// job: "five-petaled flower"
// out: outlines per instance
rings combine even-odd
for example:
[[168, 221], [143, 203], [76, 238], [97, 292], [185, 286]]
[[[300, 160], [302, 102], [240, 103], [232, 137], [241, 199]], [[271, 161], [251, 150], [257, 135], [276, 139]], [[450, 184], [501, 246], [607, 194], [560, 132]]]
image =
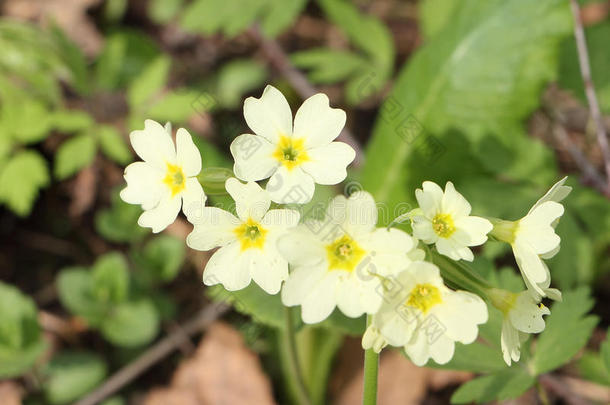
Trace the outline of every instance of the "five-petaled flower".
[[416, 196], [420, 209], [416, 211], [412, 218], [413, 235], [427, 244], [435, 244], [438, 252], [455, 260], [463, 259], [471, 262], [474, 257], [469, 247], [483, 244], [487, 239], [487, 233], [494, 227], [487, 219], [475, 216], [470, 216], [471, 207], [467, 200], [456, 190], [451, 182], [447, 182], [444, 191], [435, 183], [427, 181], [423, 183], [423, 189], [416, 189]]
[[136, 153], [143, 161], [131, 163], [125, 170], [124, 177], [128, 186], [121, 191], [120, 196], [127, 203], [141, 205], [144, 211], [138, 219], [138, 224], [143, 227], [149, 227], [156, 233], [161, 231], [174, 222], [181, 208], [186, 212], [191, 207], [204, 204], [206, 199], [203, 189], [196, 177], [201, 170], [202, 165], [201, 156], [190, 135], [185, 129], [181, 128], [177, 130], [175, 147], [169, 130], [153, 120], [146, 120], [144, 129], [131, 132], [130, 137], [131, 143]]
[[343, 142], [334, 142], [345, 124], [346, 116], [344, 111], [330, 107], [328, 97], [321, 93], [308, 98], [298, 110], [294, 119], [294, 128], [291, 108], [282, 93], [272, 86], [267, 86], [259, 99], [251, 97], [244, 102], [244, 115], [247, 123], [256, 135], [244, 134], [237, 137], [232, 143], [230, 148], [235, 161], [234, 168], [235, 176], [244, 181], [258, 181], [271, 177], [266, 187], [274, 202], [303, 204], [311, 200], [316, 183], [324, 185], [338, 184], [347, 177], [346, 168], [355, 158], [355, 150]]
[[297, 225], [300, 217], [298, 211], [287, 209], [269, 209], [271, 201], [267, 192], [254, 182], [244, 184], [234, 178], [226, 180], [226, 190], [235, 201], [237, 216], [217, 207], [203, 207], [198, 211], [187, 211], [187, 218], [194, 226], [194, 230], [188, 235], [186, 243], [191, 248], [205, 251], [221, 246], [209, 260], [204, 271], [203, 280], [206, 285], [222, 284], [229, 291], [239, 290], [248, 286], [252, 280], [269, 294], [276, 294], [280, 289], [282, 283], [288, 276], [288, 263], [280, 254], [276, 247], [277, 239], [288, 229]]
[[407, 268], [418, 242], [406, 233], [397, 229], [376, 228], [377, 218], [377, 207], [371, 195], [360, 190], [349, 197], [337, 196], [329, 203], [324, 220], [309, 220], [278, 240], [278, 246], [281, 252], [294, 268], [282, 289], [282, 302], [288, 306], [302, 305], [302, 318], [305, 323], [317, 323], [329, 316], [336, 306], [348, 317], [357, 317], [365, 313], [372, 314], [378, 310], [382, 302], [382, 294], [383, 282], [386, 277], [394, 275]]
[[374, 316], [363, 337], [362, 344], [365, 349], [371, 348], [378, 352], [387, 344], [398, 347], [404, 347], [405, 351], [416, 365], [424, 365], [431, 358], [439, 364], [445, 364], [453, 357], [455, 342], [466, 344], [472, 343], [476, 339], [478, 332], [478, 325], [486, 322], [488, 317], [487, 307], [479, 296], [465, 291], [454, 291], [445, 286], [438, 269], [434, 264], [422, 261], [415, 261], [403, 272], [398, 275], [397, 283], [402, 287], [397, 294], [391, 294]]

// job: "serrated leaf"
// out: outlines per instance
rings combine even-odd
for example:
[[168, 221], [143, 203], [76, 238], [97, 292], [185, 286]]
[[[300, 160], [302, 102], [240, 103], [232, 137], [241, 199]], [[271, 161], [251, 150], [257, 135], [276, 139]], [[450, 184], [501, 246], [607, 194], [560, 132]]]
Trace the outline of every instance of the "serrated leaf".
[[278, 35], [293, 24], [307, 3], [307, 0], [267, 0], [267, 8], [263, 14], [261, 23], [260, 23], [262, 32], [269, 37], [274, 37]]
[[358, 54], [348, 51], [336, 50], [328, 48], [315, 48], [297, 52], [291, 54], [291, 59], [295, 66], [308, 70], [308, 77], [313, 83], [328, 84], [336, 83], [349, 78], [354, 72], [366, 65], [366, 60]]
[[165, 86], [169, 73], [171, 62], [168, 56], [160, 56], [145, 69], [140, 76], [133, 80], [127, 91], [127, 97], [130, 108], [135, 109], [143, 108], [141, 105], [148, 101]]
[[4, 166], [0, 174], [0, 201], [6, 204], [13, 211], [18, 215], [25, 216], [30, 212], [40, 189], [48, 185], [49, 181], [49, 176], [47, 167], [44, 158], [34, 151], [27, 150], [16, 153]]
[[47, 401], [53, 405], [60, 405], [69, 403], [79, 398], [96, 387], [102, 381], [106, 375], [107, 369], [105, 362], [98, 356], [92, 353], [78, 352], [72, 353], [63, 353], [55, 356], [45, 368], [43, 372], [47, 378], [43, 387]]
[[526, 369], [521, 367], [512, 367], [494, 374], [484, 376], [476, 378], [467, 382], [458, 388], [451, 397], [451, 403], [457, 404], [474, 402], [477, 403], [484, 403], [495, 400], [502, 401], [509, 399], [517, 398], [536, 383], [534, 377], [528, 374]]
[[0, 282], [0, 378], [7, 378], [16, 377], [28, 370], [38, 359], [43, 353], [46, 348], [46, 344], [42, 337], [37, 318], [37, 311], [33, 301], [14, 287]]
[[148, 118], [163, 122], [183, 122], [199, 111], [196, 107], [200, 107], [196, 104], [202, 93], [188, 89], [178, 89], [165, 94], [152, 104], [145, 114]]
[[596, 316], [585, 316], [594, 303], [587, 289], [583, 287], [576, 290], [563, 294], [563, 301], [555, 303], [551, 309], [551, 315], [547, 317], [545, 329], [538, 339], [535, 353], [532, 360], [533, 370], [537, 375], [553, 370], [567, 363], [587, 342], [598, 321]]
[[[438, 159], [443, 159], [443, 150], [452, 150], [443, 142], [461, 132], [471, 140], [478, 142], [485, 136], [491, 134], [509, 145], [514, 131], [539, 103], [539, 93], [542, 86], [555, 77], [555, 54], [558, 42], [571, 32], [571, 17], [567, 3], [560, 0], [544, 0], [533, 2], [526, 0], [496, 0], [483, 2], [472, 0], [462, 2], [448, 24], [424, 46], [420, 48], [400, 74], [392, 93], [383, 105], [367, 151], [367, 161], [362, 174], [362, 185], [375, 196], [376, 200], [388, 203], [391, 211], [402, 201], [409, 201], [410, 191], [403, 187], [410, 182], [411, 171], [405, 168], [418, 148], [422, 148], [431, 165], [443, 167], [454, 174], [458, 165], [470, 164], [465, 160], [444, 159], [442, 164], [436, 164]], [[439, 144], [439, 136], [448, 134]]]
[[96, 154], [96, 143], [94, 137], [90, 134], [85, 133], [68, 139], [62, 143], [57, 152], [55, 157], [54, 176], [61, 180], [73, 175], [82, 169], [92, 164]]
[[149, 300], [141, 300], [139, 301], [122, 303], [115, 307], [101, 325], [101, 330], [105, 338], [114, 344], [125, 347], [135, 347], [143, 345], [153, 340], [158, 333], [160, 319], [155, 307]]
[[97, 128], [97, 134], [101, 151], [108, 157], [118, 163], [124, 165], [132, 161], [132, 155], [130, 149], [129, 149], [125, 140], [121, 135], [113, 126], [102, 125]]

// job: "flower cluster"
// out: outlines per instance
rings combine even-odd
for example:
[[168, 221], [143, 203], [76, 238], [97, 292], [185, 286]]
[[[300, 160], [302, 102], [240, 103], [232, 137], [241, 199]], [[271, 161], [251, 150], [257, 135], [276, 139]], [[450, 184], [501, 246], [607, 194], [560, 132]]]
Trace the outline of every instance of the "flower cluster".
[[[345, 181], [347, 167], [356, 156], [350, 145], [335, 141], [345, 124], [346, 116], [342, 110], [331, 108], [325, 95], [317, 94], [304, 101], [293, 119], [289, 103], [277, 89], [268, 85], [260, 98], [248, 98], [244, 104], [245, 119], [254, 134], [238, 135], [229, 147], [234, 160], [234, 177], [227, 178], [224, 187], [235, 203], [235, 213], [205, 204], [206, 198], [198, 177], [202, 169], [201, 157], [188, 132], [182, 128], [177, 131], [175, 145], [169, 128], [147, 119], [144, 130], [131, 132], [131, 144], [143, 161], [130, 164], [125, 171], [126, 187], [120, 195], [126, 202], [141, 205], [144, 211], [139, 220], [140, 225], [159, 232], [173, 222], [181, 209], [194, 226], [185, 243], [193, 249], [205, 251], [217, 248], [206, 265], [203, 278], [206, 285], [220, 284], [230, 292], [246, 288], [252, 281], [269, 294], [280, 294], [284, 306], [300, 306], [303, 322], [311, 324], [321, 322], [337, 309], [348, 317], [370, 316], [362, 341], [363, 348], [379, 351], [387, 345], [402, 347], [415, 364], [424, 365], [430, 358], [442, 365], [453, 357], [456, 342], [470, 344], [477, 338], [479, 325], [488, 321], [488, 310], [485, 300], [501, 310], [504, 318], [500, 340], [505, 362], [518, 361], [520, 344], [528, 334], [541, 332], [545, 326], [543, 316], [551, 311], [540, 303], [543, 298], [561, 299], [561, 292], [550, 287], [550, 272], [544, 260], [558, 252], [560, 241], [554, 229], [563, 211], [561, 201], [570, 191], [563, 179], [541, 198], [523, 218], [513, 221], [471, 215], [472, 207], [449, 181], [444, 189], [428, 180], [414, 193], [419, 207], [400, 217], [393, 223], [409, 221], [412, 233], [393, 227], [378, 227], [378, 206], [369, 192], [359, 190], [347, 197], [338, 195], [322, 210], [304, 210], [305, 204], [312, 200], [316, 184], [333, 185]], [[474, 289], [459, 284], [460, 274], [474, 258], [472, 248], [483, 245], [490, 238], [511, 244], [526, 287], [525, 291], [514, 293], [493, 287], [481, 280]], [[267, 180], [263, 187], [256, 182]]]

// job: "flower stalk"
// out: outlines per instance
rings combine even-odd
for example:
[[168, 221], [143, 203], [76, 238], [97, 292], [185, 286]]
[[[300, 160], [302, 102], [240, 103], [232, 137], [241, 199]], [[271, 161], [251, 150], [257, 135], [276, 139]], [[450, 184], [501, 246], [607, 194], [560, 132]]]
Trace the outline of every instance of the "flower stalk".
[[[364, 378], [363, 401], [363, 405], [376, 405], [377, 401], [378, 376], [379, 360], [379, 355], [375, 352], [373, 348], [365, 350], [364, 363]], [[367, 318], [367, 327], [370, 325], [372, 316], [368, 315]]]

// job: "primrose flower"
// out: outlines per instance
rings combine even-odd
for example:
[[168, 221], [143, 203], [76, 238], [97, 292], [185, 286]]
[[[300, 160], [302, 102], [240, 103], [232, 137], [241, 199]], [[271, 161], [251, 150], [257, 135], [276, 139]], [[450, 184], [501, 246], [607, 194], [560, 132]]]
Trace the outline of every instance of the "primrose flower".
[[501, 347], [504, 360], [510, 367], [512, 361], [517, 362], [520, 358], [520, 346], [527, 338], [529, 334], [542, 332], [545, 327], [545, 322], [542, 315], [550, 315], [550, 310], [541, 303], [539, 303], [527, 290], [517, 294], [502, 290], [493, 289], [490, 295], [492, 303], [504, 314], [501, 333]]
[[188, 220], [194, 224], [194, 230], [187, 236], [186, 244], [193, 249], [206, 251], [221, 246], [209, 260], [204, 271], [203, 280], [206, 285], [222, 284], [229, 291], [239, 290], [248, 286], [252, 280], [269, 294], [276, 294], [280, 289], [282, 282], [288, 277], [288, 263], [280, 254], [276, 247], [277, 239], [288, 229], [297, 225], [300, 217], [298, 211], [287, 209], [269, 209], [271, 201], [269, 195], [255, 181], [244, 184], [233, 178], [229, 178], [225, 185], [227, 191], [235, 201], [237, 217], [228, 212], [216, 207], [203, 207], [198, 211], [190, 210], [187, 214]]
[[511, 245], [517, 263], [527, 287], [535, 299], [548, 296], [553, 299], [561, 299], [561, 293], [557, 290], [549, 288], [551, 279], [549, 270], [543, 259], [550, 259], [560, 250], [560, 238], [555, 232], [555, 228], [564, 211], [564, 207], [559, 203], [571, 192], [571, 187], [563, 185], [568, 178], [564, 178], [558, 182], [540, 199], [534, 205], [529, 211], [526, 216], [517, 221], [494, 220], [494, 228], [491, 233], [494, 237]]
[[297, 112], [293, 122], [291, 108], [282, 93], [272, 86], [267, 86], [259, 99], [249, 97], [244, 104], [244, 115], [247, 123], [256, 135], [248, 134], [239, 135], [232, 143], [230, 149], [235, 160], [234, 171], [237, 178], [246, 181], [258, 181], [271, 177], [266, 187], [274, 202], [303, 204], [310, 201], [314, 192], [314, 183], [325, 185], [338, 184], [346, 178], [346, 167], [355, 159], [355, 151], [347, 144], [333, 141], [340, 133], [346, 121], [346, 116], [343, 110], [330, 108], [328, 96], [320, 93], [306, 99]]
[[171, 135], [170, 127], [165, 128], [153, 120], [146, 120], [144, 129], [131, 132], [130, 141], [136, 153], [143, 161], [135, 162], [126, 167], [124, 177], [128, 185], [120, 192], [120, 197], [127, 203], [140, 205], [144, 211], [138, 219], [138, 225], [151, 228], [154, 233], [158, 233], [174, 222], [181, 208], [185, 211], [190, 207], [204, 204], [206, 199], [204, 192], [196, 177], [201, 170], [202, 165], [201, 156], [190, 135], [185, 129], [181, 128], [177, 131], [175, 147]]
[[412, 217], [413, 236], [428, 244], [435, 244], [438, 252], [455, 260], [463, 259], [471, 262], [474, 257], [469, 247], [483, 244], [487, 239], [487, 233], [491, 231], [493, 226], [487, 219], [475, 216], [470, 216], [471, 207], [467, 200], [456, 190], [451, 182], [447, 182], [444, 191], [435, 183], [427, 181], [423, 183], [423, 189], [416, 189], [416, 196], [420, 209], [416, 211]]
[[445, 286], [436, 265], [422, 261], [416, 261], [398, 275], [396, 282], [400, 287], [397, 292], [390, 291], [379, 311], [372, 316], [372, 321], [363, 337], [362, 344], [365, 349], [373, 348], [377, 353], [387, 344], [398, 347], [402, 346], [413, 362], [421, 367], [431, 358], [439, 364], [445, 364], [453, 358], [455, 342], [467, 344], [472, 343], [478, 335], [478, 325], [486, 322], [488, 317], [487, 307], [480, 297], [469, 292], [452, 290]]
[[377, 221], [377, 208], [372, 196], [368, 192], [359, 191], [346, 198], [342, 196], [335, 197], [328, 206], [323, 220], [309, 220], [278, 240], [278, 247], [282, 254], [287, 258], [293, 269], [283, 288], [281, 294], [284, 305], [291, 306], [301, 305], [302, 318], [305, 323], [317, 323], [329, 316], [336, 306], [348, 317], [357, 317], [365, 313], [373, 314], [381, 307], [384, 280], [405, 269], [414, 257], [421, 256], [416, 249], [417, 242], [409, 235], [398, 229], [375, 228]]

